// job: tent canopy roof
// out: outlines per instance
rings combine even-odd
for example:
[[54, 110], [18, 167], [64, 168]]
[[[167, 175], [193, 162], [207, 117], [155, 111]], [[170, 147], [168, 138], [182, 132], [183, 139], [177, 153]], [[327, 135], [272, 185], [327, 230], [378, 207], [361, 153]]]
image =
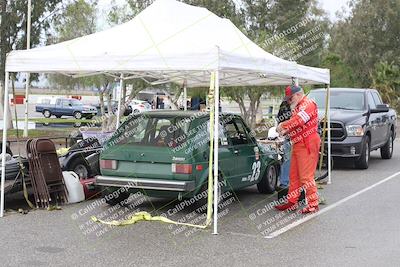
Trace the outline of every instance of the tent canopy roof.
[[181, 83], [186, 79], [188, 87], [203, 86], [209, 85], [211, 71], [220, 70], [220, 86], [272, 85], [287, 84], [291, 83], [293, 77], [297, 77], [300, 83], [317, 84], [330, 84], [329, 70], [325, 69], [312, 68], [281, 59], [266, 52], [248, 38], [229, 20], [221, 18], [206, 9], [189, 5], [173, 0], [158, 0], [130, 21], [107, 30], [53, 45], [26, 50], [12, 51], [8, 56], [6, 62], [6, 72], [60, 73], [79, 76], [85, 76], [103, 73], [118, 75], [123, 72], [126, 77], [148, 78], [156, 83], [171, 82]]

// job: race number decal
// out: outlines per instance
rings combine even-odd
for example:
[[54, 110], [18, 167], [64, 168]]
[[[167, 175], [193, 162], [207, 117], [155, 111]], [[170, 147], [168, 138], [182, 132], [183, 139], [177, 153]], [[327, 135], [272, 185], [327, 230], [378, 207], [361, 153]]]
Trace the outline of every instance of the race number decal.
[[250, 180], [250, 182], [252, 182], [258, 179], [260, 175], [261, 162], [259, 161], [255, 161], [252, 165], [252, 174]]

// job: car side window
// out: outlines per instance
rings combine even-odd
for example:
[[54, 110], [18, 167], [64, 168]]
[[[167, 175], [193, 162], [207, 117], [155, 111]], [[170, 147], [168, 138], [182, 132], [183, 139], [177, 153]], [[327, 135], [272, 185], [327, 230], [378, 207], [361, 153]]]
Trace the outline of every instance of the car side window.
[[375, 101], [371, 93], [369, 92], [367, 93], [368, 101], [368, 102], [370, 109], [375, 109], [376, 107]]
[[379, 93], [373, 92], [372, 95], [376, 105], [381, 104], [382, 104], [382, 101], [379, 95], [377, 94]]
[[250, 143], [250, 140], [248, 140], [248, 137], [246, 132], [244, 126], [241, 121], [237, 120], [231, 120], [225, 124], [225, 131], [227, 135], [230, 140], [232, 145], [241, 145]]

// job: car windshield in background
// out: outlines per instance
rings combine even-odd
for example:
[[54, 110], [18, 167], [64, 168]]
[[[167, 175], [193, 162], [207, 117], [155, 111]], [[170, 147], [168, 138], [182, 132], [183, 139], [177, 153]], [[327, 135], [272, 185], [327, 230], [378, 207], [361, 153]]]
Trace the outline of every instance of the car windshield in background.
[[[364, 94], [361, 92], [337, 91], [331, 91], [330, 96], [331, 94], [330, 102], [331, 100], [331, 109], [354, 110], [365, 110], [365, 101]], [[325, 108], [326, 95], [326, 91], [311, 91], [308, 96], [316, 101], [318, 108], [323, 109]]]
[[181, 117], [157, 117], [137, 116], [124, 123], [113, 138], [116, 142], [117, 145], [125, 144], [140, 145], [153, 146], [168, 147], [173, 148], [178, 146], [186, 140], [187, 135], [189, 128], [191, 122], [189, 118]]

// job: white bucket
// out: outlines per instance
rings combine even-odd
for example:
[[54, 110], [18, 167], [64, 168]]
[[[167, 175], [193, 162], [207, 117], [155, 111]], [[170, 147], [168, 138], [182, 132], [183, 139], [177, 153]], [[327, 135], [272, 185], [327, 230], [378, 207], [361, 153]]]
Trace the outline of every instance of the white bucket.
[[80, 182], [79, 177], [75, 172], [71, 171], [63, 171], [63, 175], [65, 184], [68, 191], [68, 203], [75, 203], [80, 202], [85, 200], [85, 198], [83, 186]]

